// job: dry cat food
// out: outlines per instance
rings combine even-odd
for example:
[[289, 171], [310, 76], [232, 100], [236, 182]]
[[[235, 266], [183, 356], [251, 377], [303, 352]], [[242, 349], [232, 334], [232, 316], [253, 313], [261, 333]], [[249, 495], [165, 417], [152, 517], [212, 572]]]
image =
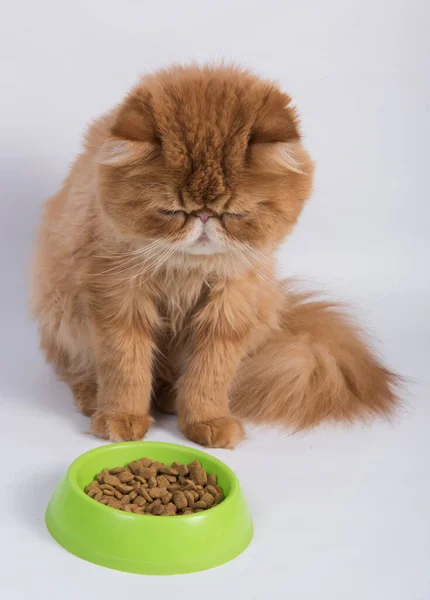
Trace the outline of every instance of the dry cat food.
[[86, 494], [98, 502], [117, 509], [138, 514], [149, 514], [159, 516], [170, 516], [197, 513], [211, 508], [224, 500], [224, 495], [222, 489], [217, 483], [216, 474], [208, 474], [197, 459], [188, 465], [174, 462], [170, 467], [161, 462], [153, 461], [147, 458], [143, 458], [133, 461], [124, 467], [119, 466], [112, 469], [103, 469], [85, 489]]

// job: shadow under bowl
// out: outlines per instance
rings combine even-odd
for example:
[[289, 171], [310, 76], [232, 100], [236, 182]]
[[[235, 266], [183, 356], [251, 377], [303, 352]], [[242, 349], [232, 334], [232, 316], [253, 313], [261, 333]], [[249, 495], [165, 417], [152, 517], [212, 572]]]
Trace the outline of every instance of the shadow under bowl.
[[[195, 572], [218, 566], [234, 558], [246, 549], [253, 536], [252, 520], [238, 480], [233, 471], [221, 461], [202, 451], [183, 446], [158, 442], [127, 442], [106, 445], [83, 454], [73, 462], [51, 498], [45, 516], [47, 528], [56, 541], [68, 551], [81, 558], [102, 566], [133, 573], [152, 575], [165, 575]], [[213, 508], [196, 514], [165, 517], [128, 513], [100, 504], [85, 494], [84, 489], [100, 471], [124, 465], [143, 457], [169, 464], [175, 461], [187, 464], [198, 459], [208, 473], [215, 473], [225, 496], [225, 500]]]

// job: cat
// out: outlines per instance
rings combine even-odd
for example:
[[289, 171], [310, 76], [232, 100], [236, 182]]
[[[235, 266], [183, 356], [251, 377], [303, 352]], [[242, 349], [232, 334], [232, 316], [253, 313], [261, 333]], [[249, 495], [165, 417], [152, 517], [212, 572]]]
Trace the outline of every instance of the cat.
[[274, 252], [292, 230], [311, 192], [314, 164], [301, 142], [297, 115], [290, 98], [275, 85], [239, 68], [222, 66], [176, 66], [144, 77], [119, 105], [90, 126], [84, 146], [61, 190], [47, 201], [34, 256], [32, 292], [33, 310], [39, 325], [42, 351], [73, 392], [78, 408], [91, 418], [91, 431], [98, 436], [115, 441], [141, 440], [152, 423], [151, 404], [168, 413], [177, 413], [180, 429], [189, 439], [204, 446], [234, 448], [245, 436], [241, 419], [284, 425], [295, 430], [313, 427], [325, 420], [348, 422], [376, 414], [389, 415], [397, 405], [396, 375], [383, 366], [370, 350], [362, 333], [340, 307], [297, 292], [289, 284], [275, 280]]

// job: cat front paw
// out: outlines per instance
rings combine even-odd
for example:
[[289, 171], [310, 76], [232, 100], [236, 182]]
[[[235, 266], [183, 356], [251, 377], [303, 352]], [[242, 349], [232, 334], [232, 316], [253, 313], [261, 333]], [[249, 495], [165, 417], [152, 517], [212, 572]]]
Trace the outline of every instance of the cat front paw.
[[233, 449], [245, 436], [245, 431], [241, 421], [233, 417], [220, 417], [204, 422], [187, 423], [182, 426], [182, 430], [188, 439], [207, 447], [222, 448]]
[[140, 416], [124, 414], [111, 411], [101, 411], [93, 413], [91, 424], [91, 432], [100, 437], [106, 439], [116, 442], [127, 441], [137, 441], [144, 437], [153, 421], [149, 415], [145, 416]]

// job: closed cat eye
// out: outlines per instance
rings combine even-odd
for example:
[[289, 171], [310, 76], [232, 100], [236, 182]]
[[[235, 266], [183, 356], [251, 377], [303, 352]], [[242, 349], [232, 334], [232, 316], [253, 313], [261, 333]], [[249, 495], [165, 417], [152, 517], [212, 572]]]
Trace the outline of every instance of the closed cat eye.
[[237, 220], [245, 219], [246, 215], [245, 213], [240, 213], [226, 212], [221, 215], [224, 218], [229, 218]]
[[[182, 210], [175, 210], [159, 209], [158, 212], [159, 214], [167, 217], [190, 216], [189, 214]], [[225, 212], [220, 215], [214, 214], [210, 215], [214, 218], [219, 218], [223, 219], [228, 218], [238, 220], [244, 219], [246, 215], [243, 213]], [[192, 217], [193, 216], [197, 216], [198, 213], [192, 213]]]
[[158, 212], [161, 215], [168, 217], [173, 217], [186, 216], [186, 213], [182, 210], [169, 210], [159, 209]]

